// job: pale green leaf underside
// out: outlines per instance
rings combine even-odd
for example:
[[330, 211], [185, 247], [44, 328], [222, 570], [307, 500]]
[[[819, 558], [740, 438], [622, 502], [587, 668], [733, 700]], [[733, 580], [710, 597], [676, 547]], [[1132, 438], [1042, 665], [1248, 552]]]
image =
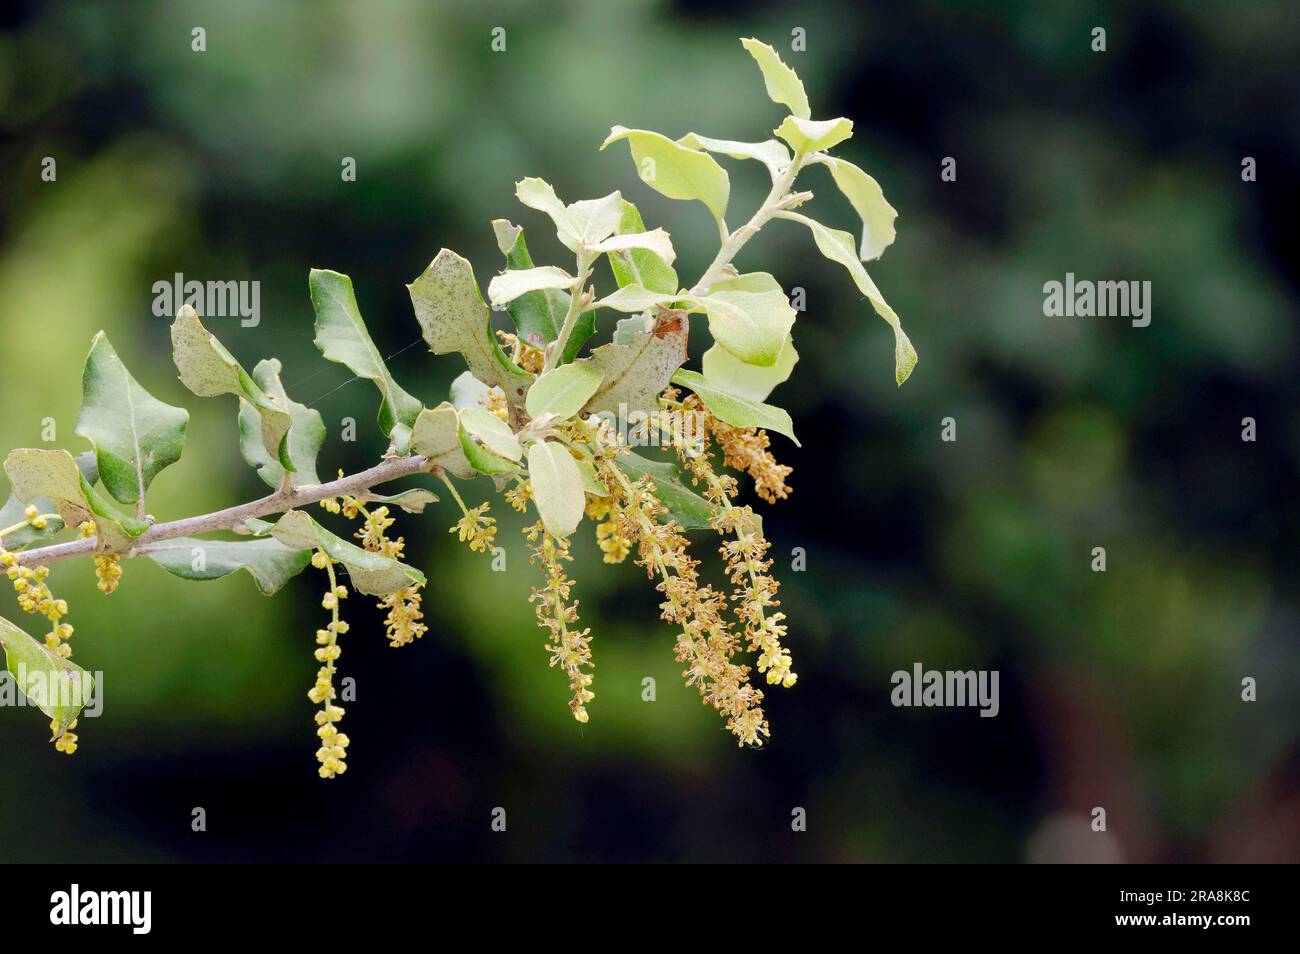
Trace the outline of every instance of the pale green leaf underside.
[[[252, 379], [281, 406], [287, 408], [292, 418], [292, 425], [288, 435], [286, 451], [294, 466], [295, 482], [300, 486], [317, 484], [321, 482], [317, 472], [317, 457], [327, 433], [320, 412], [288, 398], [281, 379], [281, 363], [277, 358], [263, 359], [253, 370]], [[248, 402], [241, 402], [239, 415], [240, 447], [245, 460], [257, 470], [259, 477], [270, 487], [279, 488], [286, 472], [280, 461], [267, 454], [260, 438], [259, 415]]]
[[464, 408], [459, 413], [459, 441], [466, 458], [474, 469], [485, 474], [501, 474], [514, 470], [523, 455], [523, 449], [507, 424], [494, 414], [479, 408]]
[[584, 486], [577, 463], [564, 446], [555, 442], [538, 442], [531, 445], [528, 452], [528, 467], [533, 497], [544, 525], [551, 536], [565, 539], [581, 522], [585, 505]]
[[715, 283], [707, 294], [696, 299], [708, 315], [711, 334], [716, 341], [743, 362], [766, 367], [774, 365], [782, 347], [795, 321], [796, 314], [783, 290], [765, 273], [753, 273], [770, 279], [770, 286], [761, 291], [762, 283], [746, 284], [747, 275]]
[[730, 140], [720, 140], [702, 136], [692, 132], [680, 138], [677, 143], [691, 149], [703, 150], [737, 159], [747, 159], [761, 161], [773, 175], [788, 167], [792, 160], [788, 149], [780, 142], [774, 139], [755, 143]]
[[500, 347], [492, 331], [489, 309], [483, 300], [470, 263], [449, 249], [442, 249], [420, 276], [407, 286], [424, 339], [434, 354], [461, 353], [474, 376], [487, 384], [498, 386], [513, 402], [523, 397], [533, 377], [510, 362]]
[[315, 316], [315, 344], [326, 359], [345, 365], [358, 377], [371, 381], [380, 393], [379, 425], [401, 453], [407, 449], [410, 430], [422, 407], [421, 402], [399, 386], [391, 375], [362, 318], [350, 278], [342, 273], [313, 268], [308, 279]]
[[527, 396], [526, 409], [531, 418], [537, 418], [544, 414], [554, 414], [560, 420], [566, 420], [577, 414], [595, 393], [601, 384], [602, 374], [598, 368], [581, 362], [557, 367], [539, 377]]
[[830, 120], [816, 121], [789, 115], [776, 130], [775, 134], [789, 144], [797, 153], [806, 155], [827, 150], [852, 137], [853, 121], [842, 117]]
[[[24, 503], [16, 494], [11, 492], [4, 505], [0, 507], [0, 528], [10, 527], [25, 519], [25, 510], [28, 503], [35, 505], [41, 514], [56, 514], [47, 520], [47, 526], [41, 529], [26, 526], [7, 535], [0, 541], [7, 549], [14, 550], [26, 547], [36, 542], [49, 539], [64, 529], [63, 519], [57, 515], [55, 505], [48, 497], [40, 496]], [[98, 479], [96, 456], [92, 450], [75, 456], [75, 462], [88, 486], [93, 487]]]
[[889, 324], [895, 335], [895, 360], [896, 382], [901, 386], [911, 373], [917, 361], [916, 351], [902, 328], [900, 318], [886, 302], [856, 254], [852, 235], [845, 231], [828, 228], [815, 220], [797, 213], [785, 212], [780, 216], [801, 223], [809, 229], [819, 250], [825, 257], [842, 265], [850, 274], [860, 291], [872, 304], [877, 313]]
[[[670, 263], [650, 249], [633, 247], [625, 250], [608, 251], [608, 259], [617, 284], [620, 288], [630, 284], [638, 285], [651, 291], [670, 294], [675, 293], [679, 287], [677, 274]], [[618, 230], [620, 235], [644, 233], [646, 229], [638, 209], [633, 203], [624, 200]]]
[[306, 567], [310, 561], [311, 551], [307, 549], [292, 549], [274, 538], [228, 541], [181, 537], [144, 545], [137, 551], [177, 577], [192, 580], [211, 580], [223, 578], [241, 569], [249, 573], [262, 595], [272, 595]]
[[93, 696], [94, 678], [78, 665], [49, 650], [45, 645], [5, 618], [0, 617], [0, 646], [5, 652], [6, 667], [27, 699], [56, 724], [56, 736], [71, 725], [84, 705]]
[[458, 415], [456, 409], [450, 403], [444, 402], [435, 408], [423, 410], [417, 419], [411, 436], [411, 449], [414, 453], [422, 455], [457, 478], [468, 479], [474, 476], [474, 472], [460, 444]]
[[863, 223], [862, 237], [859, 249], [859, 257], [864, 261], [872, 261], [879, 258], [887, 247], [894, 242], [896, 234], [894, 222], [898, 213], [885, 199], [881, 188], [874, 178], [853, 163], [830, 156], [819, 156], [816, 160], [830, 169], [834, 181], [841, 192], [849, 201]]
[[724, 422], [740, 428], [759, 428], [783, 434], [799, 446], [789, 414], [785, 410], [729, 392], [709, 382], [697, 372], [681, 369], [673, 375], [672, 382], [694, 391], [713, 414]]
[[17, 449], [10, 452], [4, 463], [4, 469], [10, 479], [14, 493], [21, 501], [27, 502], [44, 497], [52, 501], [66, 527], [75, 528], [85, 521], [92, 520], [96, 523], [99, 539], [112, 550], [123, 551], [129, 548], [135, 539], [147, 529], [148, 524], [120, 513], [91, 487], [82, 471], [69, 453], [63, 450]]
[[187, 411], [161, 402], [144, 389], [123, 364], [103, 331], [94, 336], [83, 374], [83, 400], [75, 432], [90, 440], [95, 449], [99, 474], [109, 494], [121, 503], [133, 503], [141, 499], [156, 475], [164, 468], [179, 459], [184, 446], [189, 415]]
[[291, 414], [258, 386], [221, 342], [204, 327], [193, 307], [187, 304], [179, 310], [171, 329], [174, 361], [182, 381], [195, 395], [206, 397], [232, 394], [250, 403], [260, 415], [262, 442], [268, 453], [279, 460], [284, 467], [291, 470], [293, 466], [288, 456], [285, 440], [292, 423]]
[[748, 364], [741, 361], [720, 345], [715, 344], [704, 353], [701, 363], [704, 378], [712, 384], [726, 391], [757, 401], [764, 401], [775, 387], [789, 379], [798, 358], [791, 336], [788, 335], [774, 365], [767, 367]]
[[541, 266], [528, 269], [512, 269], [493, 277], [489, 283], [488, 291], [489, 299], [494, 307], [502, 307], [530, 292], [539, 292], [551, 289], [570, 289], [577, 280], [559, 267], [551, 266]]
[[724, 218], [729, 198], [729, 178], [725, 170], [707, 153], [687, 148], [656, 132], [614, 126], [601, 147], [602, 151], [616, 140], [627, 139], [640, 178], [649, 186], [669, 198], [701, 201], [719, 222]]
[[364, 495], [364, 502], [369, 503], [375, 503], [396, 506], [408, 513], [417, 514], [423, 513], [427, 506], [439, 501], [439, 497], [430, 490], [423, 488], [413, 488], [390, 495], [382, 495], [371, 492]]
[[382, 596], [416, 584], [424, 585], [426, 577], [418, 570], [389, 557], [368, 551], [341, 538], [324, 528], [303, 511], [290, 510], [281, 517], [272, 532], [275, 539], [290, 549], [301, 550], [322, 549], [327, 555], [345, 566], [353, 588], [366, 595]]

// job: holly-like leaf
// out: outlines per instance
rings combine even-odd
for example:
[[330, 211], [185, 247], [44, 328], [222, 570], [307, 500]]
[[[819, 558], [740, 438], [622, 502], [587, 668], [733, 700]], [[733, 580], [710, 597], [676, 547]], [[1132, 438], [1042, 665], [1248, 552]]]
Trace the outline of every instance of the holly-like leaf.
[[[294, 466], [297, 485], [309, 485], [321, 483], [316, 469], [317, 457], [326, 435], [326, 430], [319, 412], [289, 398], [281, 381], [281, 363], [277, 358], [263, 359], [253, 370], [252, 378], [263, 391], [274, 398], [276, 403], [289, 411], [292, 421], [287, 443], [287, 453]], [[257, 470], [262, 480], [273, 489], [280, 486], [286, 472], [279, 460], [267, 454], [261, 439], [259, 414], [249, 403], [241, 402], [239, 417], [240, 447], [245, 460]]]
[[236, 358], [204, 327], [192, 306], [186, 304], [179, 310], [171, 329], [174, 361], [183, 383], [196, 395], [205, 397], [232, 394], [251, 404], [260, 416], [262, 441], [267, 452], [289, 470], [294, 469], [287, 450], [287, 436], [293, 420], [288, 411], [260, 388], [246, 372]]
[[585, 498], [582, 477], [576, 462], [564, 446], [556, 442], [544, 441], [533, 443], [528, 450], [528, 468], [533, 498], [546, 529], [553, 537], [566, 538], [580, 523], [584, 512]]
[[423, 410], [417, 419], [411, 436], [411, 451], [421, 455], [459, 479], [470, 479], [476, 475], [460, 444], [458, 415], [455, 407], [449, 403], [444, 402], [435, 408]]
[[177, 577], [193, 580], [211, 580], [223, 578], [240, 569], [250, 574], [262, 595], [273, 595], [310, 563], [310, 549], [293, 549], [274, 539], [266, 538], [234, 541], [212, 540], [188, 537], [179, 537], [144, 545], [137, 551]]
[[710, 332], [715, 340], [742, 362], [767, 367], [773, 366], [796, 318], [796, 313], [778, 282], [769, 273], [749, 273], [714, 283], [707, 294], [695, 300], [708, 313]]
[[917, 361], [917, 353], [902, 328], [900, 318], [886, 302], [855, 253], [853, 237], [849, 232], [828, 228], [815, 220], [794, 212], [782, 212], [781, 217], [801, 223], [809, 229], [820, 252], [827, 258], [840, 264], [848, 271], [861, 292], [872, 304], [877, 313], [889, 324], [895, 334], [895, 358], [896, 382], [900, 386], [910, 375]]
[[[38, 529], [27, 525], [6, 535], [0, 542], [6, 549], [15, 550], [27, 547], [36, 542], [49, 539], [65, 528], [62, 518], [56, 514], [55, 504], [47, 497], [41, 496], [29, 501], [42, 514], [55, 514], [48, 518], [45, 528]], [[0, 509], [0, 528], [10, 527], [24, 521], [27, 502], [20, 500], [17, 494], [11, 492], [5, 503]], [[98, 479], [96, 455], [92, 450], [75, 456], [75, 462], [88, 486], [93, 487]]]
[[783, 409], [735, 394], [714, 385], [697, 372], [681, 369], [673, 375], [672, 382], [694, 391], [705, 405], [716, 417], [733, 426], [746, 429], [759, 428], [783, 434], [799, 446], [789, 414]]
[[787, 142], [796, 153], [803, 155], [824, 151], [852, 137], [853, 121], [842, 117], [830, 120], [816, 121], [789, 115], [775, 131], [776, 135]]
[[406, 451], [412, 426], [422, 407], [421, 402], [400, 387], [393, 378], [366, 328], [357, 304], [351, 280], [348, 276], [330, 270], [312, 269], [309, 276], [310, 293], [315, 313], [315, 344], [327, 360], [345, 364], [356, 376], [372, 381], [380, 393], [381, 401], [377, 422], [400, 454]]
[[774, 177], [788, 166], [792, 160], [789, 152], [785, 145], [774, 139], [754, 143], [729, 140], [722, 140], [701, 136], [692, 132], [678, 139], [678, 143], [690, 149], [703, 150], [737, 159], [750, 159], [762, 162]]
[[83, 400], [75, 432], [91, 441], [95, 449], [99, 474], [108, 493], [121, 503], [133, 503], [142, 499], [150, 483], [162, 469], [179, 459], [184, 446], [189, 415], [186, 410], [163, 403], [146, 391], [125, 367], [103, 331], [95, 334], [83, 373]]
[[810, 117], [810, 106], [803, 84], [793, 69], [785, 64], [772, 47], [754, 38], [743, 38], [740, 42], [756, 61], [762, 73], [769, 98], [774, 102], [786, 106], [794, 116], [806, 119]]
[[653, 483], [655, 496], [668, 508], [670, 516], [684, 529], [705, 529], [710, 527], [710, 519], [717, 508], [689, 487], [674, 464], [666, 461], [655, 461], [632, 452], [619, 455], [616, 462], [618, 467], [633, 480], [648, 475]]
[[442, 249], [420, 276], [407, 287], [425, 340], [434, 354], [460, 352], [474, 376], [485, 383], [500, 387], [512, 403], [523, 399], [533, 377], [510, 362], [500, 347], [492, 331], [489, 309], [483, 300], [470, 263], [449, 249]]
[[584, 363], [575, 363], [557, 367], [539, 377], [527, 396], [526, 409], [531, 418], [537, 418], [544, 414], [554, 414], [560, 420], [566, 420], [578, 413], [595, 393], [601, 384], [602, 374], [598, 368]]
[[702, 370], [704, 378], [712, 384], [731, 393], [757, 401], [764, 401], [774, 388], [788, 379], [799, 358], [789, 334], [775, 364], [769, 367], [747, 364], [739, 360], [724, 348], [716, 344], [707, 350], [702, 357]]
[[577, 280], [559, 267], [551, 266], [542, 266], [528, 269], [508, 270], [490, 280], [488, 292], [490, 301], [494, 307], [502, 307], [530, 292], [571, 288]]
[[4, 469], [10, 480], [15, 494], [21, 501], [28, 502], [44, 497], [52, 502], [66, 526], [75, 528], [87, 520], [94, 520], [100, 541], [113, 551], [126, 551], [147, 528], [149, 524], [120, 513], [90, 485], [70, 454], [66, 450], [17, 449], [10, 452], [4, 463]]
[[459, 425], [458, 440], [467, 460], [475, 470], [490, 475], [514, 471], [523, 454], [523, 449], [507, 424], [494, 414], [479, 408], [464, 408], [459, 413]]
[[640, 178], [649, 186], [669, 198], [702, 201], [719, 222], [724, 218], [729, 198], [729, 178], [725, 170], [706, 152], [690, 149], [656, 132], [614, 126], [601, 147], [602, 151], [612, 143], [623, 139], [627, 140]]
[[590, 356], [574, 363], [594, 368], [601, 376], [600, 386], [582, 409], [590, 413], [606, 412], [621, 417], [635, 411], [650, 411], [658, 408], [658, 398], [673, 374], [686, 361], [689, 321], [685, 312], [662, 312], [651, 331], [642, 331], [639, 318], [625, 319], [619, 329], [628, 329], [623, 334], [615, 333], [615, 341], [593, 350]]
[[360, 593], [376, 596], [382, 596], [416, 584], [423, 585], [426, 581], [425, 575], [418, 570], [389, 557], [368, 551], [339, 537], [323, 527], [303, 511], [290, 510], [279, 519], [273, 531], [274, 538], [292, 550], [307, 550], [322, 549], [327, 555], [345, 566], [353, 587]]
[[84, 705], [91, 700], [94, 687], [93, 677], [78, 665], [50, 650], [42, 643], [8, 620], [0, 616], [0, 647], [4, 650], [7, 669], [26, 698], [55, 723], [55, 735], [60, 734], [74, 722]]
[[894, 223], [898, 213], [885, 199], [881, 188], [875, 179], [853, 163], [822, 154], [814, 160], [828, 167], [838, 188], [848, 200], [863, 222], [862, 238], [858, 255], [863, 262], [878, 259], [895, 239], [896, 233]]

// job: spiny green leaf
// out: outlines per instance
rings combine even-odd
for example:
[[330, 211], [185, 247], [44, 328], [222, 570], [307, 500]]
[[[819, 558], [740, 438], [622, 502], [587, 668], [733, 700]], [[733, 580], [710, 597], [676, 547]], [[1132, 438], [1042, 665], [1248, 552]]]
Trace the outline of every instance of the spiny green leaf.
[[[47, 521], [47, 525], [42, 529], [26, 526], [7, 535], [0, 541], [6, 549], [17, 550], [28, 546], [33, 543], [51, 538], [65, 528], [61, 516], [53, 515]], [[20, 500], [16, 494], [11, 492], [5, 503], [0, 509], [0, 529], [12, 526], [24, 520], [27, 503]], [[93, 487], [98, 479], [96, 455], [92, 450], [75, 456], [75, 462], [88, 486]], [[29, 501], [42, 514], [55, 514], [55, 504], [47, 497], [41, 496]]]
[[416, 584], [423, 585], [426, 581], [425, 576], [418, 570], [389, 557], [368, 551], [339, 537], [323, 527], [303, 511], [290, 510], [279, 519], [273, 532], [275, 539], [291, 549], [298, 550], [322, 549], [330, 557], [346, 567], [353, 587], [360, 593], [376, 596], [382, 596]]
[[4, 463], [4, 469], [9, 477], [15, 494], [20, 500], [28, 502], [41, 497], [49, 498], [58, 511], [64, 524], [73, 529], [89, 519], [95, 522], [99, 539], [114, 551], [124, 551], [130, 548], [136, 538], [148, 528], [148, 524], [120, 513], [92, 488], [70, 454], [66, 450], [17, 449], [10, 452]]
[[544, 414], [555, 414], [559, 420], [566, 420], [577, 414], [594, 394], [601, 384], [602, 372], [596, 368], [583, 362], [559, 366], [540, 376], [528, 394], [526, 408], [529, 415], [535, 419]]
[[577, 463], [564, 446], [558, 443], [546, 441], [533, 443], [528, 450], [528, 467], [533, 497], [545, 527], [552, 536], [563, 539], [573, 532], [581, 521], [585, 505], [585, 498], [582, 479]]
[[721, 221], [725, 215], [729, 197], [729, 178], [725, 170], [707, 153], [687, 148], [656, 132], [614, 126], [601, 147], [602, 151], [616, 140], [627, 139], [640, 178], [653, 189], [670, 198], [702, 201], [717, 220]]
[[673, 375], [672, 382], [694, 391], [709, 410], [721, 420], [735, 427], [744, 428], [759, 428], [783, 434], [799, 446], [789, 414], [785, 410], [729, 392], [714, 385], [697, 372], [681, 369]]
[[487, 474], [502, 474], [516, 469], [516, 463], [523, 455], [523, 449], [507, 424], [494, 414], [479, 408], [464, 408], [459, 413], [459, 441], [466, 458], [476, 471]]
[[830, 120], [816, 121], [789, 115], [775, 131], [776, 135], [787, 142], [795, 152], [804, 155], [827, 150], [852, 137], [853, 121], [842, 117]]
[[772, 47], [754, 38], [743, 38], [740, 42], [755, 60], [762, 72], [768, 96], [774, 102], [786, 106], [794, 116], [806, 119], [810, 117], [810, 107], [803, 84], [793, 69], [784, 63]]
[[[287, 444], [287, 453], [293, 464], [298, 486], [321, 483], [316, 468], [317, 456], [327, 434], [320, 412], [288, 398], [281, 379], [281, 362], [274, 357], [258, 362], [252, 373], [253, 380], [281, 406], [287, 408], [292, 418]], [[279, 488], [286, 472], [278, 460], [267, 454], [261, 440], [259, 418], [255, 408], [242, 401], [239, 414], [240, 446], [245, 460], [258, 471], [259, 476], [270, 487]]]
[[274, 539], [260, 539], [233, 541], [180, 537], [141, 546], [138, 551], [175, 576], [192, 580], [212, 580], [222, 578], [240, 569], [247, 571], [263, 595], [273, 595], [310, 563], [311, 551], [307, 549], [293, 549]]
[[423, 410], [416, 421], [411, 438], [411, 451], [425, 457], [459, 479], [468, 479], [475, 476], [475, 472], [465, 455], [460, 443], [458, 414], [456, 408], [447, 401], [434, 408]]
[[895, 240], [896, 233], [894, 223], [898, 213], [885, 199], [881, 188], [875, 179], [853, 163], [823, 154], [815, 160], [828, 167], [837, 186], [853, 207], [863, 222], [863, 228], [859, 256], [864, 261], [871, 261], [879, 258], [887, 247]]
[[382, 396], [377, 422], [400, 454], [406, 451], [412, 426], [422, 407], [421, 402], [400, 387], [392, 377], [361, 316], [350, 277], [328, 270], [312, 269], [308, 278], [315, 317], [315, 344], [327, 360], [344, 364], [357, 376], [373, 382]]
[[716, 509], [711, 503], [691, 489], [683, 480], [677, 467], [670, 462], [652, 460], [633, 452], [618, 455], [617, 467], [634, 480], [648, 475], [653, 483], [655, 496], [668, 508], [670, 516], [684, 529], [705, 529], [710, 527], [710, 519]]
[[799, 357], [788, 334], [786, 340], [774, 365], [767, 367], [748, 364], [741, 361], [720, 345], [715, 344], [704, 353], [701, 364], [704, 378], [714, 385], [732, 393], [757, 401], [764, 401], [774, 388], [788, 379]]
[[900, 318], [886, 302], [855, 253], [853, 237], [848, 232], [829, 228], [812, 219], [797, 213], [787, 212], [780, 216], [805, 225], [811, 231], [816, 245], [824, 256], [840, 264], [848, 270], [858, 288], [871, 303], [876, 311], [891, 327], [895, 336], [895, 354], [896, 382], [900, 386], [910, 375], [917, 361], [917, 353], [902, 328]]
[[590, 356], [574, 363], [591, 367], [602, 375], [600, 386], [582, 409], [590, 413], [606, 412], [620, 417], [636, 411], [650, 411], [658, 408], [658, 398], [673, 374], [686, 360], [689, 322], [685, 312], [662, 312], [650, 331], [634, 330], [639, 319], [628, 319], [626, 335], [616, 335], [616, 341], [593, 350]]
[[160, 402], [141, 386], [123, 364], [103, 331], [94, 336], [83, 374], [83, 400], [75, 432], [91, 441], [95, 449], [99, 474], [108, 492], [121, 503], [133, 503], [141, 499], [155, 476], [164, 468], [180, 458], [184, 445], [189, 414], [186, 410]]
[[196, 395], [205, 397], [233, 394], [253, 405], [261, 419], [261, 434], [264, 448], [288, 470], [294, 469], [287, 451], [287, 435], [292, 423], [292, 415], [256, 384], [230, 352], [204, 327], [192, 306], [185, 304], [179, 311], [171, 329], [174, 361], [184, 384]]
[[78, 665], [50, 650], [42, 643], [8, 620], [0, 616], [0, 647], [5, 651], [6, 667], [27, 699], [55, 723], [55, 735], [60, 734], [74, 722], [83, 707], [92, 697], [94, 685], [93, 677]]
[[460, 352], [474, 376], [485, 383], [500, 387], [513, 403], [524, 397], [533, 377], [510, 362], [501, 349], [491, 328], [490, 312], [483, 300], [470, 263], [449, 249], [442, 249], [420, 276], [407, 287], [425, 340], [434, 354]]
[[[608, 259], [617, 284], [621, 287], [634, 283], [651, 291], [672, 294], [678, 290], [678, 277], [671, 265], [672, 257], [666, 258], [651, 248], [633, 247], [628, 249], [607, 251]], [[639, 212], [635, 205], [624, 199], [619, 227], [620, 236], [647, 233]]]

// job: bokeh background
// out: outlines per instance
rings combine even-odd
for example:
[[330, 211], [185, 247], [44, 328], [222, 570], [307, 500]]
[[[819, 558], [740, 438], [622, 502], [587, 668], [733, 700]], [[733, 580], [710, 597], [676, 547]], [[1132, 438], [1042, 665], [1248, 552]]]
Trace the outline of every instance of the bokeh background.
[[[376, 612], [354, 599], [342, 673], [357, 678], [348, 776], [327, 784], [316, 779], [310, 686], [320, 583], [307, 573], [270, 601], [244, 576], [190, 584], [132, 560], [118, 594], [100, 597], [88, 563], [57, 565], [52, 583], [72, 604], [78, 660], [106, 673], [104, 717], [84, 721], [75, 758], [54, 752], [34, 711], [0, 710], [0, 861], [598, 861], [1279, 861], [1300, 859], [1300, 613], [1295, 566], [1300, 458], [1294, 225], [1300, 212], [1300, 26], [1293, 3], [783, 2], [159, 2], [6, 4], [0, 42], [0, 447], [39, 446], [45, 416], [74, 452], [82, 356], [101, 327], [149, 390], [192, 411], [187, 453], [155, 481], [150, 508], [162, 520], [218, 507], [264, 492], [237, 452], [234, 401], [195, 399], [174, 377], [166, 321], [151, 316], [152, 282], [173, 276], [261, 281], [262, 325], [212, 324], [244, 364], [279, 355], [291, 395], [320, 408], [330, 429], [321, 473], [367, 466], [381, 451], [373, 390], [314, 352], [306, 275], [312, 265], [349, 272], [372, 331], [403, 385], [432, 405], [462, 368], [424, 352], [404, 287], [444, 244], [472, 259], [482, 283], [500, 266], [488, 220], [503, 216], [526, 225], [536, 259], [564, 264], [544, 220], [513, 201], [513, 181], [542, 175], [570, 200], [620, 189], [674, 236], [684, 277], [706, 265], [717, 237], [701, 206], [664, 199], [638, 183], [624, 148], [596, 151], [611, 124], [757, 140], [781, 118], [737, 36], [772, 42], [802, 75], [818, 116], [852, 116], [857, 134], [841, 153], [873, 172], [900, 213], [897, 242], [872, 270], [922, 356], [911, 381], [895, 389], [889, 331], [797, 226], [768, 228], [740, 261], [807, 290], [795, 376], [772, 397], [792, 410], [804, 449], [774, 437], [779, 457], [795, 466], [793, 499], [766, 512], [800, 683], [768, 696], [774, 739], [762, 751], [742, 751], [681, 679], [653, 592], [635, 567], [606, 567], [585, 533], [574, 569], [598, 661], [591, 723], [576, 725], [526, 600], [534, 578], [514, 521], [502, 518], [508, 573], [456, 544], [447, 505], [401, 522], [413, 560], [428, 573], [428, 634], [414, 647], [389, 650]], [[1001, 714], [891, 707], [890, 674], [920, 661], [928, 668], [1000, 670]], [[1152, 281], [1153, 323], [1043, 318], [1042, 284], [1065, 276]], [[734, 217], [762, 197], [762, 170], [731, 163]], [[818, 217], [856, 231], [852, 211], [813, 169]], [[1087, 830], [1092, 806], [1107, 808], [1108, 833]], [[362, 422], [359, 442], [338, 440], [346, 416]], [[493, 807], [507, 808], [508, 833], [489, 831]], [[1106, 547], [1108, 572], [1089, 571], [1092, 547]], [[43, 156], [57, 157], [57, 183], [39, 180]], [[1258, 702], [1240, 701], [1245, 676], [1259, 679]], [[358, 182], [341, 182], [342, 157], [357, 159]], [[207, 52], [190, 51], [192, 27], [207, 29]], [[957, 159], [957, 182], [940, 181], [942, 157]], [[1107, 29], [1107, 52], [1089, 49], [1094, 26]], [[957, 420], [957, 442], [940, 441], [942, 418]], [[807, 833], [790, 831], [795, 806], [807, 809]], [[190, 831], [193, 807], [207, 810], [207, 832]], [[1257, 160], [1258, 182], [1241, 181], [1244, 156]], [[507, 51], [491, 52], [492, 28], [506, 28]], [[793, 29], [806, 30], [807, 52], [789, 52]], [[1240, 439], [1245, 416], [1257, 419], [1258, 441]], [[657, 679], [657, 701], [640, 700], [644, 677]], [[790, 571], [793, 548], [805, 548], [807, 571]]]

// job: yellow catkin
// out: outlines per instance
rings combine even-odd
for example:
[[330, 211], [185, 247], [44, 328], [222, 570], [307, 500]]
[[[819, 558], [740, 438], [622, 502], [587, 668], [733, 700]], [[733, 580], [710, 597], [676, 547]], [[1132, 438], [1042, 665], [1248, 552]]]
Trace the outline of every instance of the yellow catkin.
[[[45, 638], [46, 647], [62, 658], [70, 658], [73, 649], [68, 641], [74, 632], [73, 626], [63, 620], [69, 612], [66, 601], [54, 597], [46, 581], [49, 573], [48, 567], [42, 565], [26, 566], [19, 563], [16, 555], [0, 546], [0, 563], [15, 592], [19, 606], [24, 612], [45, 617], [51, 627]], [[78, 736], [72, 731], [77, 725], [76, 719], [61, 727], [57, 719], [51, 721], [52, 741], [58, 751], [71, 755], [78, 749]], [[44, 529], [46, 519], [30, 505], [25, 512], [26, 523], [36, 529]]]
[[335, 664], [341, 654], [337, 637], [348, 630], [348, 624], [340, 619], [339, 609], [340, 601], [348, 595], [347, 588], [338, 585], [334, 569], [334, 561], [322, 550], [316, 550], [312, 557], [312, 566], [326, 571], [329, 586], [321, 605], [331, 613], [331, 619], [326, 627], [317, 631], [315, 658], [321, 665], [314, 685], [307, 695], [310, 700], [322, 708], [314, 716], [321, 745], [316, 752], [319, 776], [324, 779], [333, 778], [346, 772], [346, 753], [349, 743], [347, 735], [338, 731], [338, 724], [344, 716], [344, 709], [334, 704], [336, 693], [334, 684]]
[[570, 592], [573, 582], [568, 576], [564, 563], [572, 560], [568, 540], [559, 540], [548, 533], [540, 521], [523, 530], [530, 543], [530, 563], [541, 565], [545, 578], [545, 586], [532, 589], [530, 597], [539, 625], [550, 633], [548, 647], [551, 667], [558, 666], [566, 673], [572, 695], [569, 705], [574, 718], [582, 724], [590, 719], [586, 706], [595, 696], [590, 688], [594, 677], [587, 670], [593, 667], [590, 643], [590, 628], [579, 630], [573, 627], [578, 622], [577, 601], [570, 602]]

